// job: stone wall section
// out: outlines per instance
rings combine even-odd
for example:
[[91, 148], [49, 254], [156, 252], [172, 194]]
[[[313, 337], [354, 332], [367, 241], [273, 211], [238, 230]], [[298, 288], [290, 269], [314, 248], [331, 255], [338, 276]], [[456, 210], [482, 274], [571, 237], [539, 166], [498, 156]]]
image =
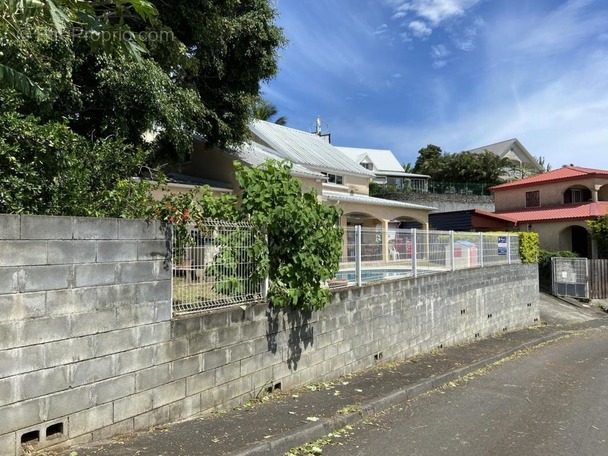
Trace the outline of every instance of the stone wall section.
[[166, 257], [170, 235], [156, 222], [0, 215], [0, 436], [0, 455], [17, 456], [27, 444], [36, 449], [63, 443], [84, 443], [191, 417], [199, 413], [235, 407], [265, 391], [287, 389], [359, 371], [382, 361], [403, 359], [443, 346], [458, 344], [533, 324], [539, 319], [537, 266], [516, 264], [450, 272], [348, 288], [333, 292], [333, 300], [322, 310], [309, 313], [273, 310], [263, 303], [171, 318], [171, 276]]

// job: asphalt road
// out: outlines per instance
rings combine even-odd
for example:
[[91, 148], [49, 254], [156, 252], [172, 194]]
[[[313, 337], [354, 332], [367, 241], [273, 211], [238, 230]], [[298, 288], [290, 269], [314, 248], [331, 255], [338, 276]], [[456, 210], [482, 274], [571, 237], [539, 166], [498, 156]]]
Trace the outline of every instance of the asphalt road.
[[608, 328], [601, 328], [573, 336], [545, 345], [486, 369], [470, 378], [413, 399], [355, 427], [347, 437], [333, 438], [333, 444], [323, 446], [323, 455], [335, 456], [376, 455], [380, 456], [491, 455], [608, 455]]

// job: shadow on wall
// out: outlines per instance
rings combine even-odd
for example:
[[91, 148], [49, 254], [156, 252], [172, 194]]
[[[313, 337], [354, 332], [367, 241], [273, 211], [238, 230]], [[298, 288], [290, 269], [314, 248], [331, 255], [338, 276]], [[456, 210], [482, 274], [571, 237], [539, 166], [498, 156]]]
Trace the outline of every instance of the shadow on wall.
[[[287, 363], [290, 370], [296, 371], [298, 367], [298, 363], [302, 355], [303, 351], [314, 343], [314, 329], [310, 322], [313, 313], [309, 311], [291, 310], [286, 310], [270, 307], [266, 313], [268, 324], [267, 335], [268, 350], [274, 354], [277, 354], [279, 342], [277, 338], [278, 333], [281, 329], [286, 332], [288, 327], [287, 354]], [[282, 321], [284, 328], [279, 328]]]

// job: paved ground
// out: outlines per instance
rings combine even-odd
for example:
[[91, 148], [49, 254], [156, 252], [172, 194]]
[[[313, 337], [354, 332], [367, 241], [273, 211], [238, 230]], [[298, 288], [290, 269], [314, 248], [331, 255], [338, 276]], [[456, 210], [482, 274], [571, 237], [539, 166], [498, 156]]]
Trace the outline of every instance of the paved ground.
[[533, 353], [513, 357], [504, 363], [498, 363], [464, 379], [407, 401], [345, 430], [339, 437], [333, 436], [315, 445], [322, 447], [324, 456], [365, 456], [369, 455], [402, 456], [406, 447], [408, 455], [425, 456], [447, 455], [452, 456], [483, 456], [490, 455], [511, 456], [608, 455], [608, 354], [608, 326], [582, 332], [575, 337], [565, 337], [534, 349]]
[[98, 443], [94, 446], [69, 449], [55, 454], [67, 455], [75, 451], [80, 456], [92, 455], [99, 456], [140, 456], [249, 455], [282, 455], [290, 449], [322, 437], [349, 424], [353, 424], [397, 404], [497, 361], [516, 352], [562, 336], [590, 328], [608, 325], [608, 315], [591, 307], [543, 296], [541, 300], [541, 318], [549, 323], [461, 346], [451, 347], [399, 363], [386, 363], [363, 373], [342, 378], [330, 383], [311, 385], [298, 391], [280, 392], [262, 400], [257, 400], [242, 408], [224, 413], [207, 415], [193, 420], [153, 429], [147, 432], [119, 437], [111, 441]]

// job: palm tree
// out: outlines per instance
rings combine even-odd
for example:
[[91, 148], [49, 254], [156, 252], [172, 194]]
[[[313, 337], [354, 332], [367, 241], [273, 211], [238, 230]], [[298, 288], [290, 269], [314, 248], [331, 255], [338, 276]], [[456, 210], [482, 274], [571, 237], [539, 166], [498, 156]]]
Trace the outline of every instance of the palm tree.
[[[252, 108], [252, 118], [260, 120], [268, 121], [272, 118], [278, 114], [278, 110], [275, 105], [265, 100], [260, 98], [254, 104]], [[287, 118], [284, 116], [279, 116], [273, 123], [280, 125], [285, 125], [287, 122]]]

